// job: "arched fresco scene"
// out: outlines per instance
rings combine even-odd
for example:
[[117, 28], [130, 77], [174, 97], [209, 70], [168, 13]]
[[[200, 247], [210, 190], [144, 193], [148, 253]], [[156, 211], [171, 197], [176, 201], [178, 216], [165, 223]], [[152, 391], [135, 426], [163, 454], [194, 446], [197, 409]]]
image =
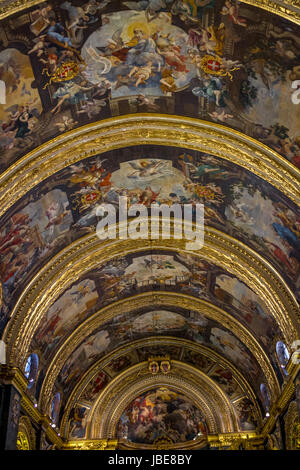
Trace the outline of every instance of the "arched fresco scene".
[[[8, 2], [0, 5], [0, 449], [39, 450], [199, 450], [300, 450], [299, 429], [300, 242], [299, 178], [300, 164], [300, 6], [297, 1], [217, 0], [67, 0]], [[156, 236], [150, 221], [153, 208], [169, 211], [170, 236]], [[195, 237], [202, 208], [203, 243], [192, 249], [186, 225], [177, 237], [175, 223], [185, 224], [185, 216], [189, 212]], [[101, 238], [105, 213], [111, 228]]]

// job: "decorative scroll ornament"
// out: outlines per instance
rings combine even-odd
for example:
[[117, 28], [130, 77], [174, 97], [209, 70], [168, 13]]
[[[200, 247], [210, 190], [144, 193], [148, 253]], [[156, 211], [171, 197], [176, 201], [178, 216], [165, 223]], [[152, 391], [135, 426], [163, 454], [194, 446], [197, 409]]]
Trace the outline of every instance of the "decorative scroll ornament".
[[154, 443], [156, 449], [159, 450], [166, 450], [170, 449], [170, 446], [172, 446], [173, 442], [171, 438], [169, 436], [165, 435], [163, 435], [155, 440]]
[[21, 431], [19, 431], [17, 437], [17, 442], [16, 447], [17, 445], [17, 450], [29, 450], [30, 448], [29, 442], [27, 437], [25, 433]]

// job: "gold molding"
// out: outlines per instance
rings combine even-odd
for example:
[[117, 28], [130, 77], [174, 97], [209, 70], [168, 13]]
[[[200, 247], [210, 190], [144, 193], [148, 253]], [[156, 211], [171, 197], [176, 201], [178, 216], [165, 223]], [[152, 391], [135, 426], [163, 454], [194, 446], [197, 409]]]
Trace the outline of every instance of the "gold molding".
[[30, 420], [27, 416], [21, 416], [20, 420], [19, 421], [19, 425], [17, 441], [17, 450], [35, 450], [36, 448], [36, 436]]
[[299, 0], [283, 0], [279, 1], [273, 0], [240, 0], [240, 2], [263, 9], [271, 13], [282, 17], [290, 21], [300, 25], [300, 13]]
[[32, 188], [58, 171], [83, 159], [115, 149], [137, 145], [149, 144], [176, 147], [182, 147], [211, 154], [236, 164], [248, 170], [271, 184], [300, 206], [300, 192], [299, 185], [300, 171], [286, 159], [254, 139], [227, 127], [193, 118], [150, 113], [144, 114], [126, 115], [107, 119], [78, 128], [53, 139], [37, 148], [20, 159], [0, 175], [0, 217]]
[[[193, 341], [175, 337], [167, 336], [160, 336], [141, 339], [126, 344], [112, 351], [93, 364], [79, 381], [76, 385], [71, 393], [65, 406], [64, 414], [61, 421], [60, 429], [61, 435], [66, 436], [67, 427], [70, 413], [72, 409], [80, 399], [80, 397], [86, 387], [100, 370], [105, 370], [105, 368], [113, 359], [129, 353], [134, 350], [149, 346], [176, 346], [182, 350], [192, 350], [208, 358], [217, 364], [231, 371], [242, 392], [249, 397], [253, 401], [259, 421], [262, 421], [261, 411], [256, 402], [256, 396], [251, 386], [241, 373], [225, 358], [218, 353], [201, 344], [195, 344]], [[195, 366], [196, 370], [201, 370]], [[174, 360], [171, 357], [171, 362]]]
[[288, 367], [288, 371], [289, 375], [287, 381], [282, 388], [282, 392], [276, 403], [274, 403], [270, 410], [270, 416], [264, 425], [261, 431], [261, 435], [267, 436], [272, 430], [276, 423], [276, 421], [280, 415], [282, 415], [288, 406], [293, 397], [295, 393], [295, 385], [294, 381], [300, 371], [300, 365], [289, 363]]
[[[179, 250], [185, 253], [185, 244], [183, 240], [118, 240], [101, 242], [96, 235], [90, 235], [71, 245], [52, 259], [35, 277], [26, 287], [24, 291], [12, 312], [12, 317], [3, 334], [3, 339], [7, 345], [7, 363], [17, 364], [22, 368], [25, 363], [30, 343], [43, 315], [60, 295], [74, 282], [94, 268], [115, 257], [150, 249], [162, 249], [172, 251]], [[263, 301], [281, 329], [284, 338], [288, 346], [297, 338], [297, 325], [299, 329], [299, 308], [295, 298], [275, 270], [263, 258], [241, 243], [214, 229], [209, 228], [205, 229], [205, 246], [199, 251], [194, 254], [223, 268], [236, 276], [252, 289]], [[289, 316], [285, 315], [288, 310]]]
[[118, 447], [118, 440], [114, 439], [84, 439], [80, 440], [71, 440], [65, 443], [64, 444], [61, 450], [77, 450], [75, 451], [82, 450], [116, 450]]
[[24, 375], [18, 367], [0, 364], [0, 382], [3, 384], [12, 384], [18, 391], [22, 396], [26, 393], [28, 382]]
[[[170, 440], [162, 438], [160, 441], [160, 439], [152, 445], [134, 443], [130, 441], [124, 440], [119, 440], [117, 449], [122, 450], [128, 450], [132, 451], [143, 450], [148, 450], [152, 451], [159, 450], [182, 450], [183, 445], [182, 443], [172, 444], [171, 445]], [[184, 451], [191, 450], [198, 450], [204, 448], [202, 447], [207, 447], [208, 443], [207, 437], [205, 435], [195, 438], [191, 441], [184, 441]]]
[[285, 415], [285, 421], [286, 446], [287, 450], [300, 450], [300, 417], [298, 413], [297, 406], [296, 402], [294, 401], [290, 403], [286, 416]]
[[237, 433], [227, 433], [212, 435], [207, 435], [208, 443], [211, 448], [223, 449], [228, 447], [230, 448], [226, 450], [239, 450], [239, 446], [242, 444], [243, 450], [257, 450], [261, 449], [264, 441], [264, 438], [252, 431], [245, 431]]
[[[240, 0], [240, 2], [254, 6], [279, 16], [297, 24], [300, 24], [300, 13], [299, 4], [298, 0], [284, 0], [280, 1], [272, 0]], [[0, 20], [24, 10], [37, 5], [44, 2], [40, 0], [2, 0], [0, 3]]]
[[208, 317], [217, 321], [223, 326], [231, 331], [240, 341], [246, 345], [256, 359], [262, 370], [265, 376], [270, 393], [272, 402], [276, 400], [280, 394], [280, 390], [275, 372], [269, 361], [268, 357], [252, 334], [236, 320], [228, 314], [219, 308], [205, 301], [181, 294], [165, 292], [151, 292], [137, 295], [131, 298], [116, 302], [103, 308], [83, 322], [68, 338], [65, 342], [57, 351], [49, 366], [42, 385], [39, 402], [42, 410], [47, 413], [49, 402], [55, 381], [63, 365], [82, 340], [107, 321], [122, 313], [130, 312], [136, 309], [156, 304], [162, 307], [180, 307], [189, 310], [198, 311]]

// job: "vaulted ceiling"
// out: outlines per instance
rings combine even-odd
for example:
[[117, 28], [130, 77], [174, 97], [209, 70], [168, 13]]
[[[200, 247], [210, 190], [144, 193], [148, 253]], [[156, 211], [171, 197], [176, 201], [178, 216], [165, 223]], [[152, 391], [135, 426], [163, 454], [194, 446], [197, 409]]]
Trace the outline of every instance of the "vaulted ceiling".
[[[7, 347], [7, 362], [23, 370], [28, 380], [27, 394], [43, 414], [49, 415], [64, 439], [115, 438], [147, 446], [166, 433], [174, 444], [210, 434], [245, 431], [261, 431], [290, 378], [292, 345], [299, 336], [300, 225], [299, 196], [300, 140], [300, 100], [299, 11], [292, 1], [279, 9], [276, 2], [204, 0], [87, 1], [9, 3], [0, 8], [0, 83], [2, 91], [0, 109], [0, 251], [1, 269], [0, 334]], [[98, 204], [107, 203], [118, 207], [119, 196], [127, 196], [129, 204], [142, 203], [149, 209], [152, 204], [204, 204], [205, 224], [204, 245], [200, 250], [188, 251], [184, 240], [147, 238], [99, 239], [96, 233]], [[153, 370], [153, 362], [161, 369]]]

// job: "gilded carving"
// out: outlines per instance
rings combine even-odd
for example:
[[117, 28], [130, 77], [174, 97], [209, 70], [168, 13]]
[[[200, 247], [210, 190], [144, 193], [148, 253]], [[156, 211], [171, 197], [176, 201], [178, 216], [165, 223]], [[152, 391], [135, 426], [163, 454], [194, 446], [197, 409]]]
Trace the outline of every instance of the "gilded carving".
[[[0, 217], [14, 204], [31, 189], [48, 177], [60, 170], [85, 158], [111, 150], [119, 148], [142, 144], [156, 144], [174, 147], [181, 147], [206, 152], [237, 164], [256, 174], [283, 192], [295, 202], [299, 204], [299, 191], [298, 178], [299, 170], [274, 151], [262, 144], [237, 131], [222, 126], [191, 118], [155, 114], [151, 115], [136, 114], [113, 118], [84, 126], [52, 140], [29, 153], [14, 164], [0, 176], [1, 189], [0, 196]], [[11, 197], [7, 198], [8, 191]]]
[[127, 404], [143, 390], [147, 390], [156, 384], [159, 386], [171, 386], [179, 391], [188, 393], [189, 396], [194, 398], [195, 403], [199, 403], [199, 409], [201, 409], [207, 421], [210, 431], [215, 433], [218, 428], [222, 432], [229, 432], [236, 429], [237, 424], [232, 406], [225, 395], [216, 384], [203, 373], [189, 365], [174, 361], [174, 367], [170, 373], [166, 375], [162, 374], [152, 375], [147, 368], [147, 363], [142, 363], [132, 367], [121, 374], [109, 384], [99, 396], [94, 405], [90, 415], [90, 426], [87, 431], [88, 436], [95, 438], [104, 437], [114, 437], [116, 432], [116, 427], [121, 415]]
[[[244, 344], [251, 350], [261, 367], [268, 383], [271, 395], [275, 400], [278, 396], [280, 391], [277, 379], [274, 370], [269, 361], [268, 357], [254, 338], [238, 321], [232, 318], [222, 310], [204, 301], [185, 295], [180, 295], [173, 293], [161, 292], [157, 297], [159, 306], [177, 306], [191, 310], [198, 311], [210, 318], [214, 319], [230, 329], [233, 333], [237, 335]], [[51, 392], [57, 376], [63, 365], [72, 352], [81, 341], [93, 331], [96, 326], [99, 327], [101, 324], [119, 314], [139, 308], [153, 302], [153, 298], [150, 292], [145, 294], [140, 294], [130, 299], [117, 302], [115, 304], [105, 307], [86, 321], [72, 334], [61, 348], [57, 351], [47, 372], [40, 395], [40, 401], [42, 408], [46, 410]]]
[[287, 450], [300, 450], [300, 418], [297, 409], [297, 405], [295, 401], [290, 403], [287, 413], [285, 417], [285, 424], [286, 442], [286, 446]]
[[[22, 367], [33, 335], [44, 313], [70, 284], [88, 271], [121, 253], [138, 252], [148, 246], [184, 251], [184, 243], [180, 240], [169, 240], [157, 241], [133, 240], [109, 242], [100, 242], [96, 236], [87, 236], [82, 240], [73, 244], [56, 257], [42, 269], [39, 275], [28, 285], [12, 313], [12, 318], [4, 334], [3, 340], [7, 343], [9, 361], [19, 361]], [[208, 228], [205, 232], [205, 244], [200, 253], [202, 258], [214, 262], [234, 274], [259, 295], [268, 307], [270, 312], [275, 318], [281, 329], [288, 345], [298, 337], [291, 319], [299, 317], [299, 309], [297, 303], [288, 288], [284, 289], [284, 284], [280, 277], [274, 273], [259, 255], [240, 243], [216, 230]], [[284, 314], [288, 309], [290, 316]]]
[[260, 409], [256, 404], [255, 394], [249, 384], [233, 365], [219, 354], [202, 345], [195, 344], [191, 341], [179, 338], [165, 337], [162, 336], [142, 339], [132, 342], [128, 345], [123, 346], [119, 348], [93, 364], [76, 386], [67, 402], [61, 424], [61, 433], [66, 436], [66, 429], [69, 415], [76, 402], [80, 397], [91, 380], [99, 371], [105, 369], [106, 365], [121, 354], [127, 354], [134, 350], [143, 346], [154, 347], [163, 345], [168, 348], [171, 348], [176, 345], [201, 354], [217, 363], [227, 369], [231, 370], [234, 376], [241, 388], [251, 399], [255, 405], [256, 409], [256, 414], [261, 420], [261, 414]]
[[35, 432], [33, 428], [29, 418], [26, 416], [22, 416], [19, 421], [19, 427], [17, 439], [17, 450], [35, 450], [36, 448], [36, 439]]

